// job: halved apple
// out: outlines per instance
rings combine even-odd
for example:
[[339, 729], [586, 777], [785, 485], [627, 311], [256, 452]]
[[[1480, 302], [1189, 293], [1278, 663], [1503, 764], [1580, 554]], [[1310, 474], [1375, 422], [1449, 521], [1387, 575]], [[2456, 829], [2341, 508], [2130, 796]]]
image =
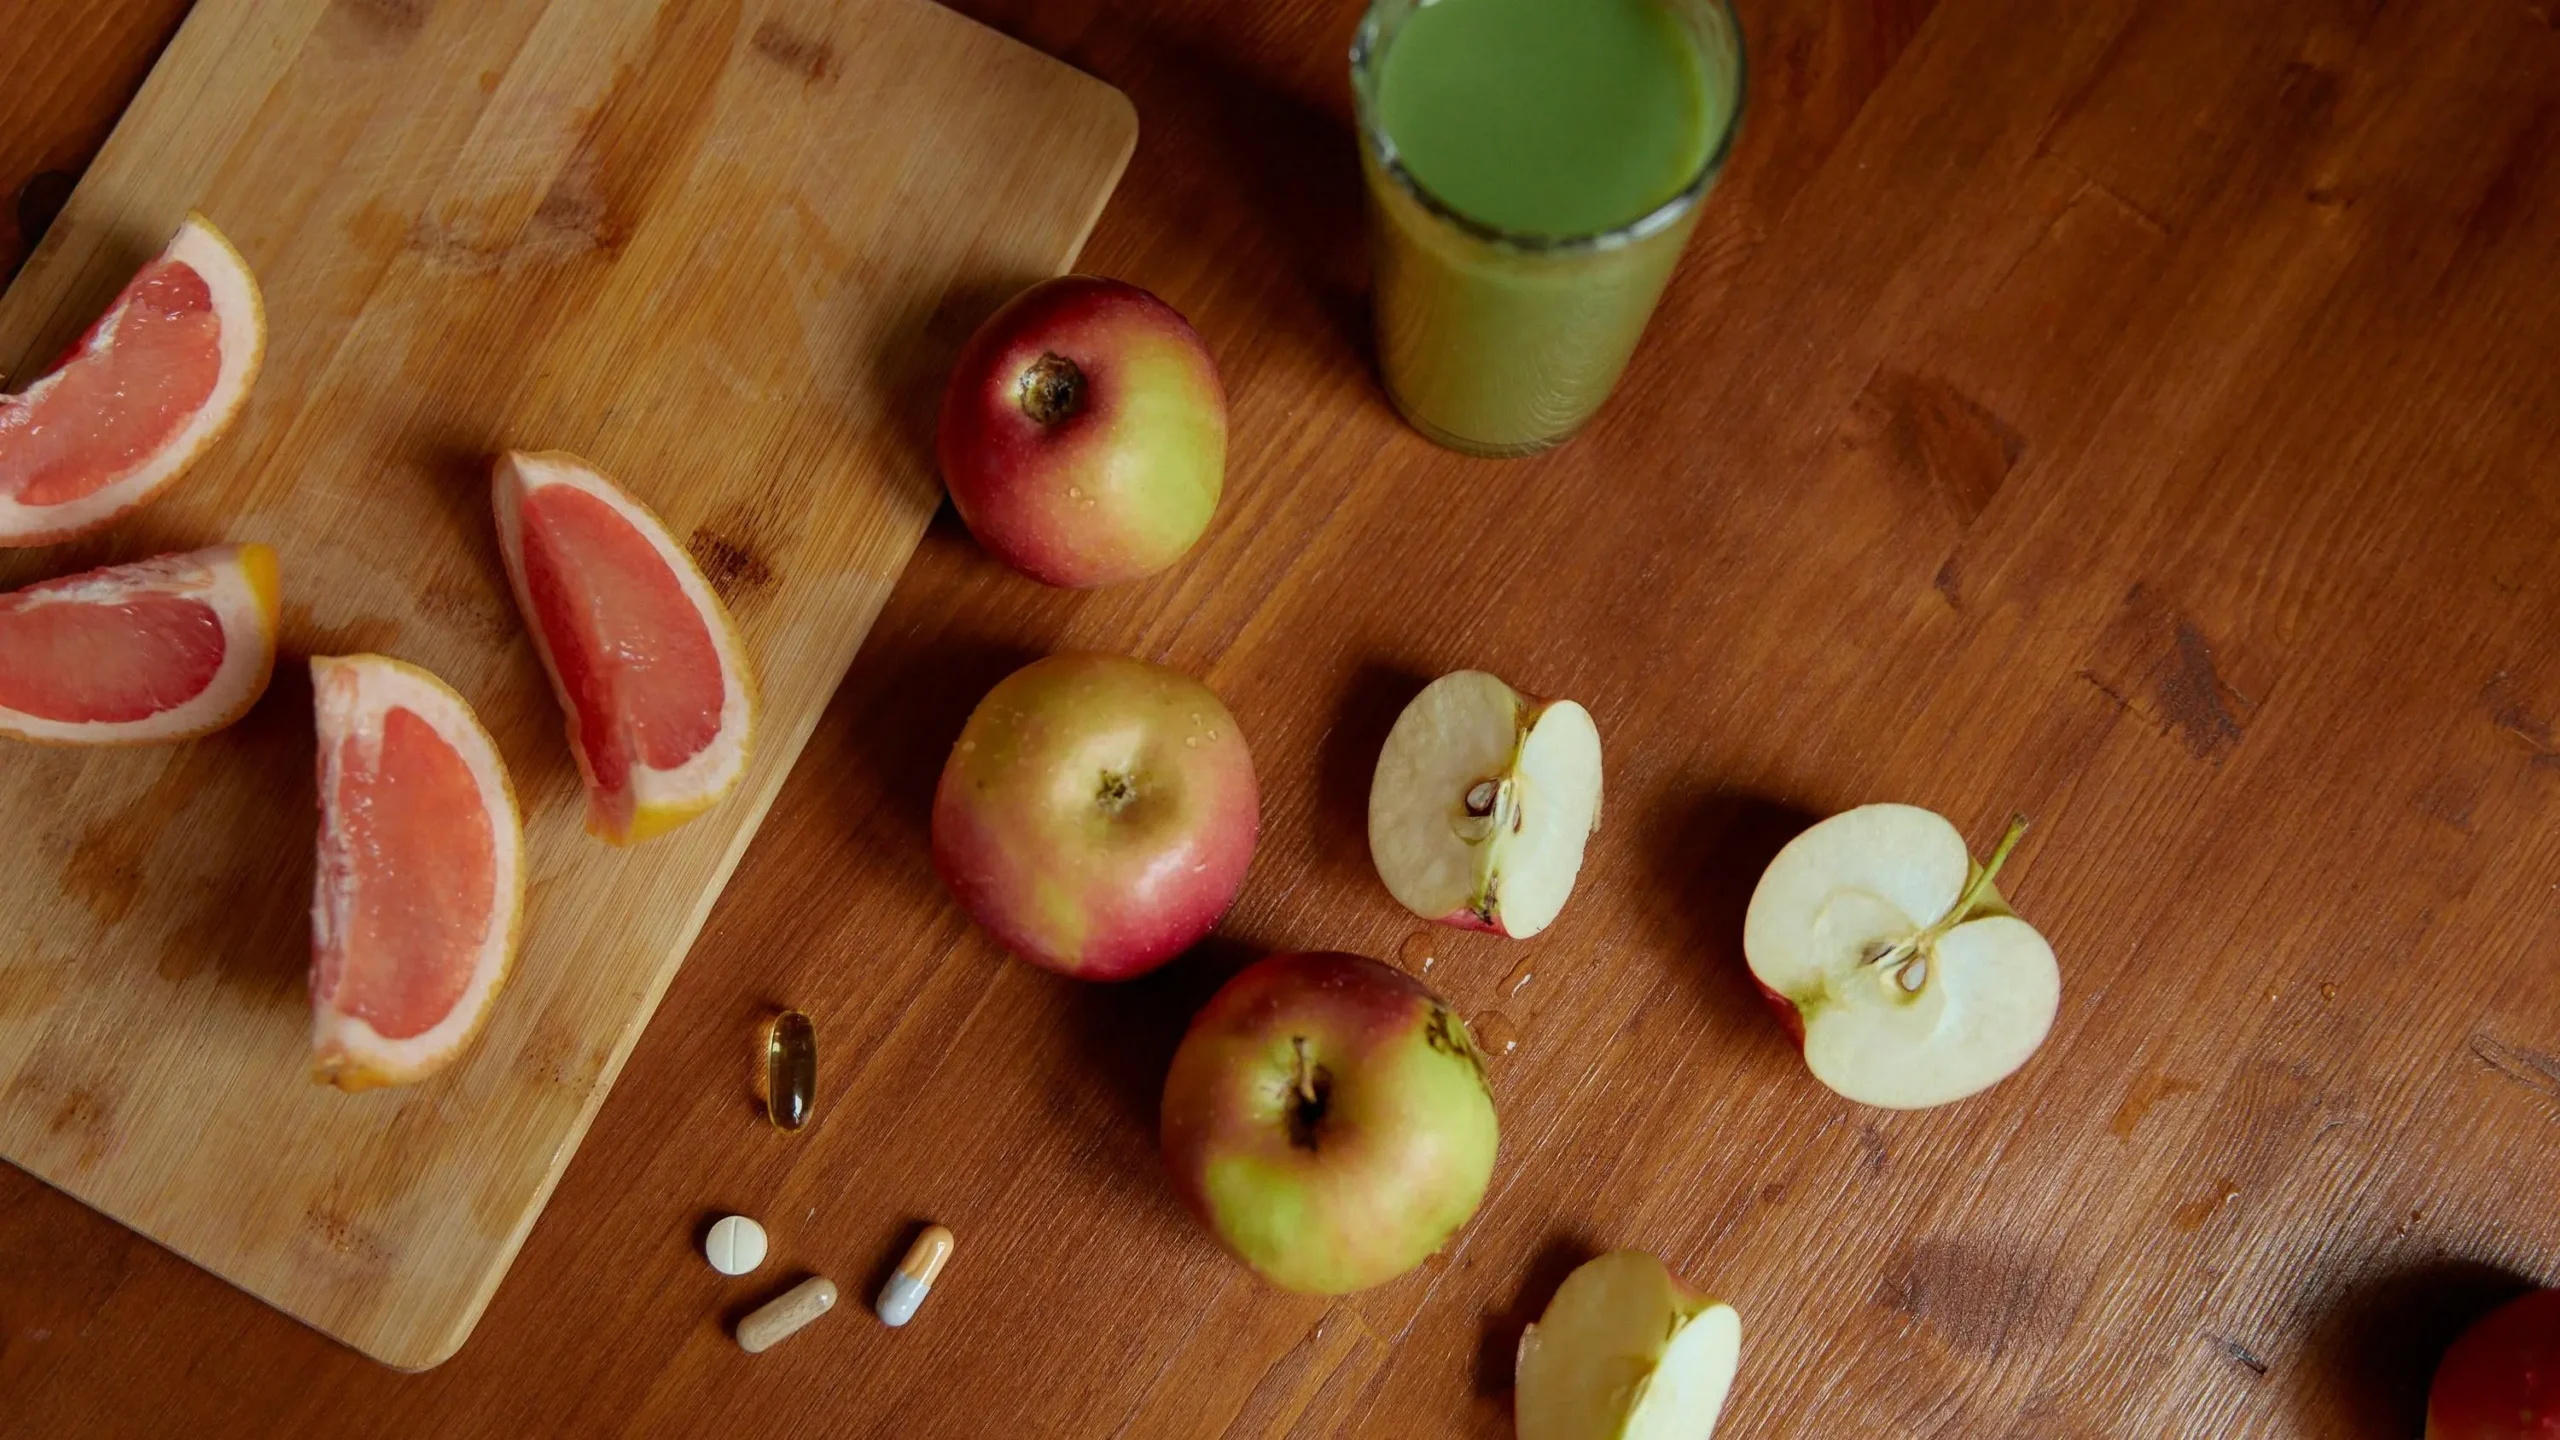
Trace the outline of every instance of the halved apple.
[[1588, 836], [1598, 829], [1602, 786], [1600, 741], [1589, 712], [1572, 701], [1541, 701], [1525, 697], [1494, 675], [1462, 670], [1433, 681], [1404, 709], [1381, 750], [1368, 807], [1371, 854], [1382, 881], [1398, 901], [1424, 919], [1523, 939], [1553, 922], [1573, 890]]
[[1959, 830], [1934, 812], [1906, 805], [1875, 803], [1825, 819], [1791, 841], [1764, 871], [1745, 915], [1743, 943], [1748, 963], [1765, 994], [1793, 1020], [1806, 1063], [1820, 1081], [1848, 1099], [1881, 1108], [1916, 1109], [1949, 1103], [1982, 1091], [2018, 1070], [2043, 1042], [2059, 1009], [2060, 979], [2054, 952], [2038, 932], [2009, 909], [1993, 882], [2026, 826], [2017, 818], [1987, 863], [1974, 865]]
[[1568, 1276], [1541, 1316], [1521, 1337], [1516, 1367], [1516, 1433], [1520, 1440], [1709, 1440], [1737, 1370], [1741, 1335], [1739, 1317], [1730, 1306], [1686, 1289], [1652, 1254], [1620, 1249], [1586, 1262]]

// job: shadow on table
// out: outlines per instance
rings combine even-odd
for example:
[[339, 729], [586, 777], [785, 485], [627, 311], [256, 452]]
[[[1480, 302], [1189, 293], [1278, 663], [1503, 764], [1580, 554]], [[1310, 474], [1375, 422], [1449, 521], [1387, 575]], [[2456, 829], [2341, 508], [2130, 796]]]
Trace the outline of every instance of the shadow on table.
[[1396, 664], [1372, 659], [1361, 661], [1333, 703], [1332, 719], [1319, 744], [1316, 820], [1320, 828], [1319, 860], [1329, 868], [1345, 869], [1352, 883], [1370, 884], [1374, 875], [1368, 843], [1368, 799], [1381, 749], [1400, 714], [1432, 678]]
[[1552, 1235], [1537, 1251], [1507, 1305], [1487, 1320], [1475, 1363], [1474, 1392], [1481, 1398], [1507, 1398], [1514, 1384], [1517, 1353], [1522, 1334], [1541, 1314], [1569, 1273], [1603, 1252], [1594, 1238], [1578, 1229]]
[[1152, 1150], [1156, 1143], [1163, 1086], [1170, 1064], [1193, 1015], [1229, 978], [1271, 951], [1269, 945], [1219, 932], [1157, 971], [1122, 983], [1068, 982], [1067, 1018], [1086, 1072], [1102, 1076], [1118, 1118]]
[[1781, 1042], [1784, 1032], [1768, 1015], [1742, 950], [1743, 920], [1758, 879], [1779, 850], [1821, 817], [1779, 799], [1720, 790], [1672, 792], [1659, 798], [1638, 819], [1638, 840], [1652, 882], [1638, 898], [1653, 942], [1667, 953], [1692, 958], [1685, 970], [1697, 979], [1704, 999], [1721, 1018]]
[[[863, 713], [850, 719], [854, 742], [831, 747], [831, 755], [861, 769], [892, 824], [917, 846], [928, 845], [934, 794], [945, 764], [969, 714], [996, 683], [1047, 651], [1012, 640], [991, 640], [934, 627], [905, 631], [874, 627], [837, 697], [860, 696]], [[929, 541], [967, 545], [965, 533]]]
[[2352, 1430], [2332, 1432], [2352, 1440], [2402, 1440], [2423, 1430], [2426, 1395], [2433, 1371], [2447, 1348], [2470, 1325], [2498, 1307], [2537, 1287], [2531, 1280], [2496, 1265], [2458, 1258], [2439, 1258], [2374, 1276], [2349, 1287], [2314, 1323], [2303, 1352], [2307, 1383], [2296, 1388], [2306, 1427], [2326, 1427], [2351, 1417]]

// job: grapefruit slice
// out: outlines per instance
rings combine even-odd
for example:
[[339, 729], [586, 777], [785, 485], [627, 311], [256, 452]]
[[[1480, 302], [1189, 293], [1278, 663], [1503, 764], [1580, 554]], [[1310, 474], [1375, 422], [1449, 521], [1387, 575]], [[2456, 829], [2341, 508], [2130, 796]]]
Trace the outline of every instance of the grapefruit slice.
[[509, 778], [492, 741], [462, 697], [431, 673], [396, 659], [359, 655], [311, 660], [318, 738], [319, 830], [310, 986], [313, 1007], [314, 1079], [349, 1091], [415, 1083], [440, 1070], [464, 1049], [485, 1018], [513, 956], [524, 892], [521, 821]]
[[266, 322], [256, 281], [242, 257], [203, 215], [191, 213], [165, 251], [143, 268], [57, 365], [17, 395], [0, 395], [0, 548], [47, 544], [93, 530], [143, 503], [183, 473], [227, 428], [245, 401], [262, 361]]
[[50, 580], [0, 596], [0, 734], [53, 745], [155, 744], [203, 735], [238, 720], [266, 689], [273, 667], [278, 611], [278, 570], [275, 552], [263, 544], [242, 544], [169, 555]]
[[494, 467], [493, 500], [506, 567], [535, 647], [566, 715], [568, 736], [587, 787], [587, 829], [614, 844], [631, 844], [663, 833], [710, 808], [737, 783], [749, 754], [754, 696], [742, 644], [724, 604], [652, 512], [584, 461], [563, 452], [508, 453]]

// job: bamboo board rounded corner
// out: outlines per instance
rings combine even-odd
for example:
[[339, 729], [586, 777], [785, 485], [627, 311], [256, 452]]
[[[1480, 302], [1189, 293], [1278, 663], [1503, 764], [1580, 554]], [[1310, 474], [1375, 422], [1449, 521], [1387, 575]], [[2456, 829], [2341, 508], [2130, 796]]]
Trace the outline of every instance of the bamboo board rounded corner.
[[[59, 967], [61, 994], [0, 1015], [0, 1156], [389, 1367], [428, 1370], [466, 1343], [931, 517], [941, 491], [916, 423], [925, 386], [974, 321], [954, 303], [1068, 267], [1135, 148], [1136, 112], [1121, 92], [925, 0], [854, 0], [825, 15], [735, 0], [602, 7], [524, 0], [482, 6], [201, 0], [16, 284], [0, 300], [0, 366], [48, 352], [129, 275], [155, 227], [201, 207], [244, 249], [267, 292], [268, 362], [241, 423], [166, 497], [96, 540], [0, 557], [0, 589], [83, 565], [226, 538], [268, 540], [283, 553], [286, 651], [277, 685], [234, 730], [171, 751], [55, 756], [0, 771], [0, 881], [18, 960]], [[516, 973], [475, 1046], [445, 1074], [394, 1096], [341, 1097], [309, 1083], [295, 950], [307, 884], [310, 816], [303, 654], [375, 648], [434, 668], [475, 703], [509, 763], [526, 811], [532, 889]], [[579, 449], [649, 502], [720, 584], [754, 659], [762, 698], [757, 753], [732, 796], [675, 834], [623, 852], [588, 839], [556, 707], [523, 641], [487, 524], [487, 456], [519, 444]]]

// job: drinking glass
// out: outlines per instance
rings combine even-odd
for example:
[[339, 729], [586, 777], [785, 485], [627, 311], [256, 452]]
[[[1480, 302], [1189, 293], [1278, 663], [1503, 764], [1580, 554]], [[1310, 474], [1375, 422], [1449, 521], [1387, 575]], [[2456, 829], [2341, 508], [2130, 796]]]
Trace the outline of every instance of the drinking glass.
[[1470, 217], [1433, 195], [1404, 166], [1380, 113], [1377, 87], [1385, 56], [1407, 20], [1428, 0], [1372, 0], [1353, 41], [1350, 66], [1367, 187], [1377, 345], [1384, 387], [1405, 419], [1435, 443], [1470, 454], [1513, 457], [1545, 450], [1572, 436], [1603, 403], [1627, 364], [1728, 154], [1743, 102], [1744, 58], [1740, 31], [1726, 0], [1662, 0], [1702, 63], [1709, 130], [1704, 163], [1681, 189], [1649, 213], [1596, 233], [1559, 237], [1515, 234]]

